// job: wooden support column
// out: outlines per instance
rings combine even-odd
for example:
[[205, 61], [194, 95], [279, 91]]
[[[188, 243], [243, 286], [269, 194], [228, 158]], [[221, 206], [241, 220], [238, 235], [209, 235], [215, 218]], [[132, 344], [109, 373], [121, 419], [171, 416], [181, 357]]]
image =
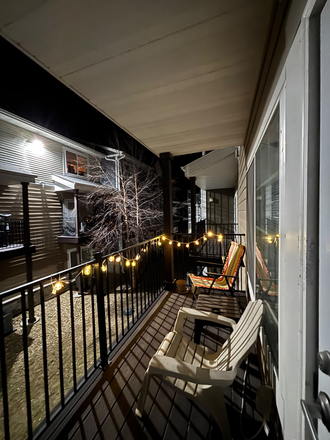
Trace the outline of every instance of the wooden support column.
[[[32, 255], [31, 250], [30, 227], [29, 218], [28, 188], [29, 182], [21, 182], [22, 187], [23, 209], [23, 218], [24, 238], [24, 242], [26, 265], [26, 279], [29, 284], [33, 279]], [[36, 320], [34, 313], [34, 296], [32, 287], [28, 287], [28, 324], [33, 324]]]
[[[172, 187], [171, 164], [173, 157], [171, 153], [161, 153], [160, 157], [162, 169], [163, 185], [163, 199], [164, 221], [164, 233], [167, 238], [172, 239], [173, 230], [172, 193]], [[173, 247], [174, 246], [169, 245], [169, 241], [165, 240], [164, 246], [165, 250], [165, 277], [166, 289], [171, 291], [172, 287], [172, 283], [174, 279]]]
[[189, 178], [190, 182], [190, 192], [191, 212], [191, 225], [192, 231], [191, 229], [192, 234], [196, 233], [196, 184], [195, 186], [196, 177], [191, 177]]

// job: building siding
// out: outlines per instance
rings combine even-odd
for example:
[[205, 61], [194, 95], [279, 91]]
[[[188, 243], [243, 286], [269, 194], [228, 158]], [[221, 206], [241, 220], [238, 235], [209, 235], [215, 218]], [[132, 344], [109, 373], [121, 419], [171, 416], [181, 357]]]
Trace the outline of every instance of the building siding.
[[[28, 190], [29, 194], [30, 227], [31, 237], [31, 243], [36, 246], [36, 253], [32, 254], [33, 268], [33, 279], [37, 279], [66, 268], [66, 255], [57, 241], [57, 236], [60, 235], [60, 223], [62, 216], [61, 204], [58, 199], [57, 195], [54, 191], [54, 187], [40, 184], [29, 184]], [[4, 291], [22, 284], [26, 282], [25, 263], [25, 257], [19, 257], [6, 260], [1, 262], [0, 281], [0, 291]], [[0, 186], [0, 212], [6, 214], [11, 214], [11, 219], [23, 219], [22, 192], [21, 184], [16, 185]]]

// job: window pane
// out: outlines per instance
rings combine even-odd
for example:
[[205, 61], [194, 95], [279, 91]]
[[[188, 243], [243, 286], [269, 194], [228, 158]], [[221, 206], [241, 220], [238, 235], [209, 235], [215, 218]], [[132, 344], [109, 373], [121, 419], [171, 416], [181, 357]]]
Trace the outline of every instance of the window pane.
[[279, 108], [277, 108], [266, 131], [257, 151], [255, 162], [256, 170], [256, 197], [255, 204], [256, 226], [256, 291], [257, 297], [264, 299], [267, 303], [266, 307], [267, 311], [265, 315], [265, 329], [275, 361], [277, 361], [277, 352], [278, 330], [277, 326], [278, 310], [278, 260], [279, 228]]
[[78, 155], [78, 174], [82, 176], [85, 176], [87, 171], [87, 159], [86, 157], [82, 157]]
[[66, 151], [66, 172], [68, 173], [77, 174], [77, 158], [76, 154]]

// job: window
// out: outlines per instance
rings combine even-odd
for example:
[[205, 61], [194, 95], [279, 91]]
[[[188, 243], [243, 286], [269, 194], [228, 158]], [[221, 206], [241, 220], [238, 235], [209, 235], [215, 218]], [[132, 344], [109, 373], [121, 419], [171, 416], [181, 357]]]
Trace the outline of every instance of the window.
[[256, 240], [255, 249], [256, 296], [266, 301], [264, 326], [267, 337], [275, 363], [277, 365], [278, 351], [278, 271], [279, 237], [279, 107], [277, 107], [263, 137], [256, 154], [255, 159], [255, 240]]
[[83, 176], [86, 176], [87, 170], [87, 157], [76, 154], [69, 151], [66, 151], [66, 172], [71, 174]]

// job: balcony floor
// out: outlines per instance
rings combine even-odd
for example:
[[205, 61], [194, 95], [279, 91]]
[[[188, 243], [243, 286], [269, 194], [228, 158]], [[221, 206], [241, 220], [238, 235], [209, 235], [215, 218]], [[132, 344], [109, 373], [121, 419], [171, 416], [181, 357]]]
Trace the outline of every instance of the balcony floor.
[[[76, 413], [57, 438], [77, 440], [148, 439], [184, 440], [203, 439], [221, 439], [220, 430], [208, 413], [182, 396], [178, 395], [157, 380], [152, 380], [144, 412], [149, 415], [142, 421], [135, 416], [134, 410], [144, 374], [150, 359], [157, 349], [163, 338], [172, 328], [179, 308], [182, 306], [191, 307], [195, 306], [190, 295], [166, 294], [154, 316], [147, 316], [142, 327], [125, 345], [122, 350], [112, 361], [110, 365], [76, 409]], [[249, 380], [247, 381], [245, 414], [243, 423], [244, 435], [249, 437], [257, 431], [260, 425], [260, 418], [249, 404], [255, 397], [255, 391], [261, 385], [256, 355], [250, 355]], [[238, 440], [243, 438], [240, 429], [240, 412], [242, 389], [242, 381], [245, 365], [244, 362], [233, 385], [225, 391], [228, 415], [233, 437]], [[201, 343], [215, 350], [228, 334], [223, 330], [208, 326], [202, 336]], [[185, 327], [186, 337], [193, 337], [193, 323], [188, 321]], [[262, 439], [266, 437], [263, 431], [257, 438]]]

